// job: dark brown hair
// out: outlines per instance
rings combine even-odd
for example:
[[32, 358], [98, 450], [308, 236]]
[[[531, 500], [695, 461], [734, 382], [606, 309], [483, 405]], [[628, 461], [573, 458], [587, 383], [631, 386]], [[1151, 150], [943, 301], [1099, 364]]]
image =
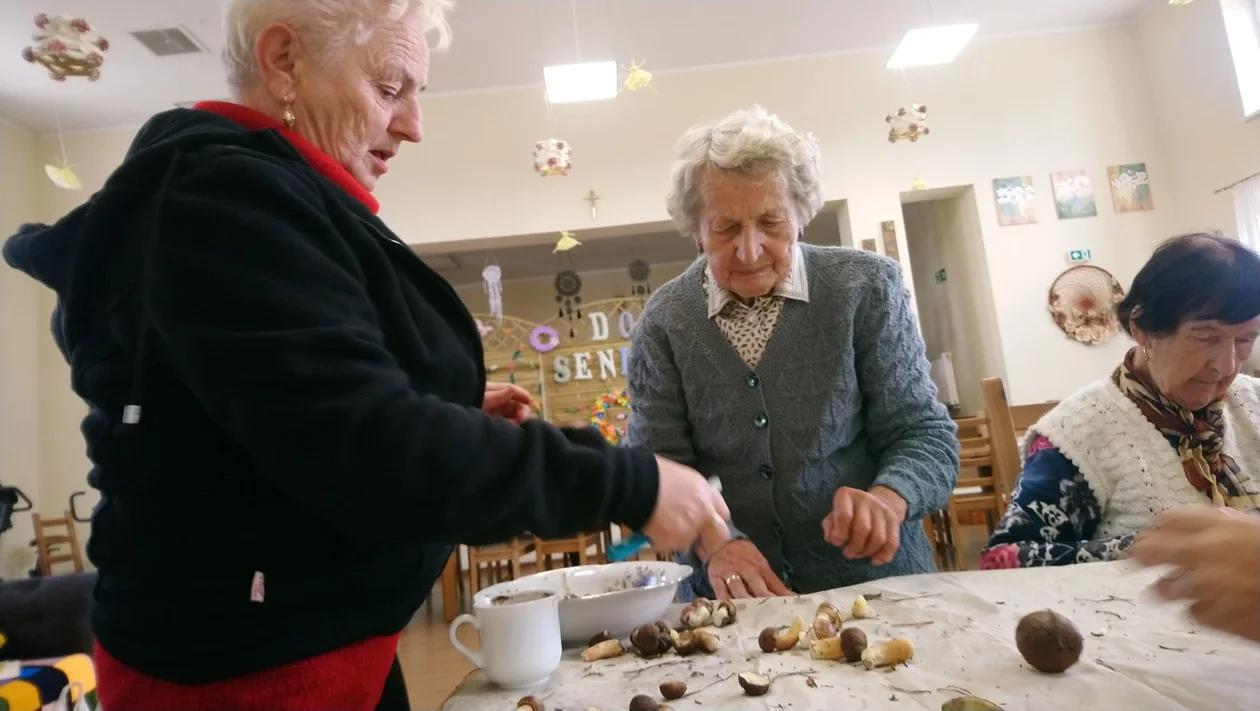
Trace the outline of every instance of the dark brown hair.
[[1232, 325], [1245, 322], [1260, 315], [1260, 255], [1238, 242], [1216, 233], [1193, 233], [1174, 237], [1161, 244], [1135, 277], [1129, 293], [1119, 305], [1117, 315], [1125, 332], [1132, 333], [1132, 325], [1153, 336], [1163, 336], [1175, 333], [1184, 322], [1192, 320], [1214, 320]]

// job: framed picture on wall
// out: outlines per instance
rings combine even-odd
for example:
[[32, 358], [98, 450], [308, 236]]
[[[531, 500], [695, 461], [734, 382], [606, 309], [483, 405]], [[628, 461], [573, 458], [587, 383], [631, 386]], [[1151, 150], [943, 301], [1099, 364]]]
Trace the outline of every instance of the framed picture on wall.
[[1114, 208], [1117, 213], [1148, 211], [1155, 209], [1149, 182], [1149, 176], [1144, 162], [1135, 164], [1117, 165], [1107, 166], [1107, 174]]
[[998, 223], [1002, 226], [1023, 225], [1036, 223], [1035, 206], [1035, 191], [1032, 176], [1023, 176], [993, 179], [993, 186], [997, 209]]
[[1085, 170], [1072, 170], [1052, 173], [1051, 178], [1057, 216], [1061, 219], [1071, 219], [1097, 216], [1097, 207], [1091, 180]]

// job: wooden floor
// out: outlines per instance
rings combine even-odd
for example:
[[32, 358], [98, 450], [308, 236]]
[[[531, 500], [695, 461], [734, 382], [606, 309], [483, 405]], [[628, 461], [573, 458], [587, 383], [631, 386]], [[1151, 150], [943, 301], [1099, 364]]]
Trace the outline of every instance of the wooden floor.
[[[436, 711], [464, 677], [474, 670], [473, 665], [450, 645], [442, 608], [440, 590], [435, 589], [435, 593], [416, 615], [400, 639], [399, 656], [406, 680], [413, 711]], [[967, 569], [974, 570], [978, 567], [979, 554], [987, 538], [986, 529], [978, 526], [962, 526], [960, 534], [962, 553]], [[476, 632], [471, 626], [465, 624], [460, 630], [459, 640], [472, 649], [477, 649]]]

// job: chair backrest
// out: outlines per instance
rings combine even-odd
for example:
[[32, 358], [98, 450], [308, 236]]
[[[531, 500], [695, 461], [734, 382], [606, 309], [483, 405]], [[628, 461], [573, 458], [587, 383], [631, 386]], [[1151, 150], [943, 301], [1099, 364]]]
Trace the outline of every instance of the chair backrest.
[[994, 476], [998, 488], [1004, 499], [1008, 497], [1021, 470], [1018, 442], [1010, 405], [1001, 378], [987, 378], [982, 380], [983, 399], [988, 427]]
[[1033, 424], [1057, 405], [1059, 401], [1048, 401], [1040, 403], [1020, 405], [1013, 405], [1009, 407], [1016, 435], [1021, 438]]
[[[60, 518], [45, 518], [33, 513], [32, 518], [35, 535], [36, 552], [42, 575], [52, 575], [52, 565], [59, 563], [71, 563], [75, 571], [81, 573], [85, 570], [72, 513], [67, 509]], [[64, 528], [64, 533], [58, 534], [48, 529]], [[62, 551], [62, 545], [68, 549]]]

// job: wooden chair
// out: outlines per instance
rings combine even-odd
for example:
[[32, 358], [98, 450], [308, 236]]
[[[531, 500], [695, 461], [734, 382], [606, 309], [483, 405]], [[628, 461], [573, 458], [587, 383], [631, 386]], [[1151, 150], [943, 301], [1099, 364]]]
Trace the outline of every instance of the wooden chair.
[[482, 564], [488, 564], [488, 571], [493, 582], [499, 582], [506, 569], [507, 579], [512, 580], [521, 577], [521, 560], [531, 546], [526, 539], [514, 538], [506, 543], [478, 546], [467, 546], [469, 569], [469, 596], [475, 595], [482, 587], [480, 573]]
[[[572, 537], [560, 539], [542, 539], [535, 536], [533, 545], [540, 571], [552, 569], [553, 556], [559, 554], [565, 561], [572, 559], [580, 566], [606, 562], [606, 538], [611, 531], [597, 530], [578, 534]], [[596, 548], [594, 555], [589, 552], [592, 547]]]
[[1059, 401], [1048, 401], [1040, 403], [1021, 405], [1013, 405], [1009, 407], [1016, 436], [1020, 438], [1043, 416], [1057, 405]]
[[[59, 563], [72, 563], [75, 572], [84, 572], [84, 565], [78, 540], [74, 519], [70, 511], [66, 510], [60, 518], [44, 518], [37, 514], [31, 514], [34, 529], [36, 553], [42, 576], [53, 576], [52, 566]], [[49, 530], [62, 527], [64, 533], [57, 534]], [[69, 550], [60, 550], [64, 545]]]

